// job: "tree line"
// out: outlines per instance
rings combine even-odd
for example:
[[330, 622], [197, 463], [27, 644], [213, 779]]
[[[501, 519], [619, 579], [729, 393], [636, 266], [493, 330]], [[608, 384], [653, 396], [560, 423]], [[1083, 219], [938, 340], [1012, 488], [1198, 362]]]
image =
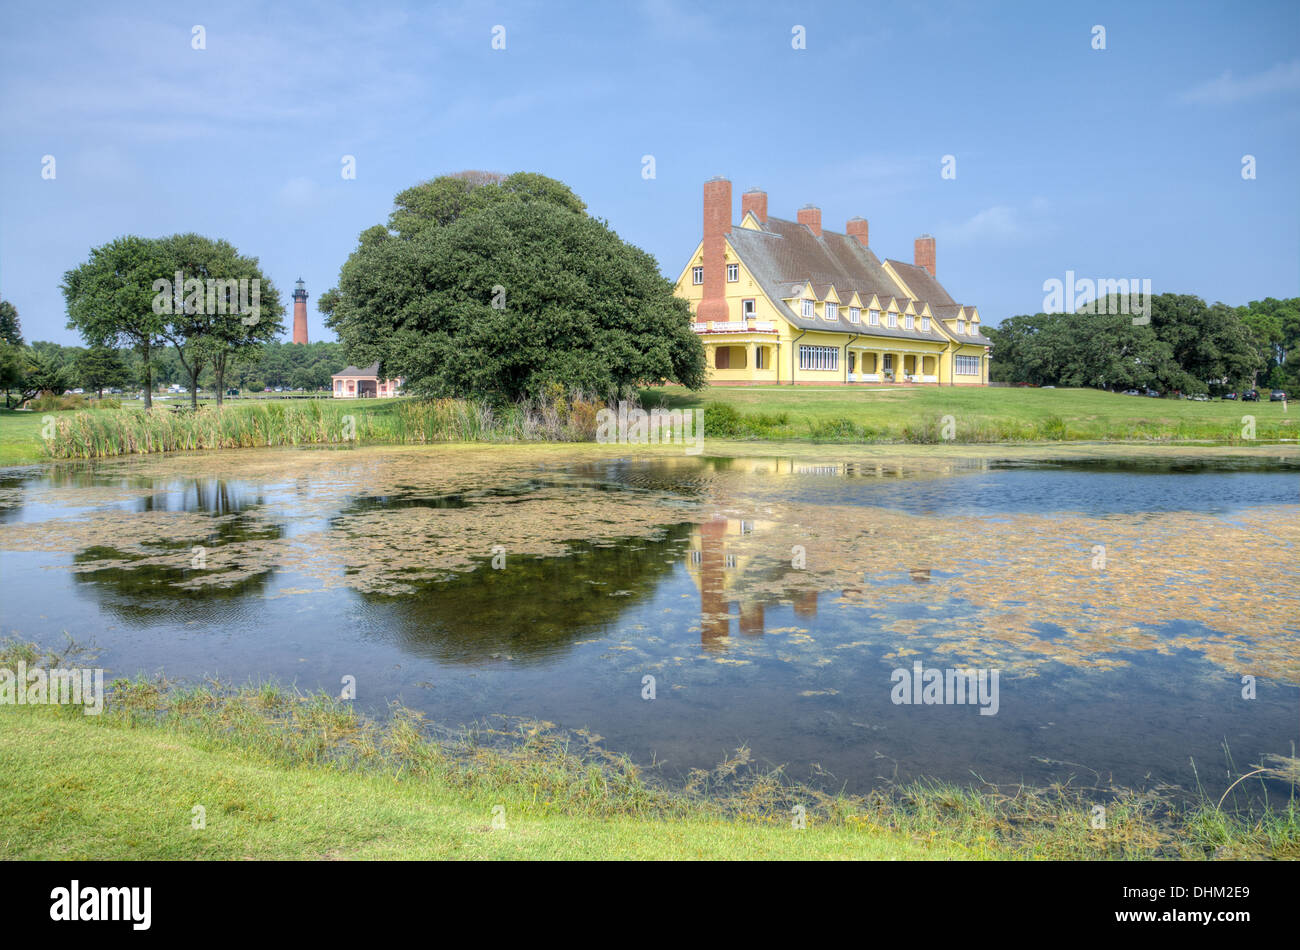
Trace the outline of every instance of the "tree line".
[[[24, 343], [16, 311], [8, 301], [0, 301], [0, 388], [4, 389], [6, 409], [45, 392], [60, 393], [77, 389], [100, 396], [114, 389], [134, 394], [150, 384], [156, 389], [177, 384], [188, 387], [191, 376], [173, 348], [153, 351], [147, 372], [139, 349], [102, 346], [70, 346], [47, 341]], [[332, 375], [346, 367], [342, 344], [335, 342], [301, 344], [269, 342], [225, 371], [224, 386], [246, 392], [259, 392], [266, 388], [329, 390]], [[217, 384], [215, 367], [209, 364], [202, 366], [196, 385], [206, 391], [215, 391]]]
[[1137, 298], [1121, 313], [1121, 301], [1111, 295], [1076, 313], [1019, 315], [1003, 320], [999, 326], [983, 330], [993, 343], [990, 377], [993, 381], [1039, 385], [1075, 386], [1117, 390], [1146, 387], [1160, 391], [1212, 395], [1247, 388], [1282, 389], [1294, 394], [1300, 387], [1300, 298], [1266, 299], [1235, 307], [1220, 303], [1209, 305], [1197, 296], [1168, 293], [1149, 297], [1149, 321], [1130, 315], [1139, 313]]

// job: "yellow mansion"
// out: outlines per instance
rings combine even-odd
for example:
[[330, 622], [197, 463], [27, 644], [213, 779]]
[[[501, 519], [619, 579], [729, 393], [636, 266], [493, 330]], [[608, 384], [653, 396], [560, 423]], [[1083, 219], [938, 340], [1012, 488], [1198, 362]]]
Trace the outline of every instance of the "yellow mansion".
[[765, 192], [752, 190], [742, 195], [742, 221], [733, 225], [731, 182], [717, 177], [703, 185], [703, 238], [677, 281], [676, 292], [690, 302], [695, 328], [705, 344], [710, 381], [714, 385], [777, 385], [892, 384], [987, 385], [991, 341], [980, 333], [980, 315], [974, 306], [957, 304], [936, 279], [934, 239], [926, 234], [915, 241], [913, 264], [877, 257], [868, 246], [868, 222], [860, 217], [849, 220], [843, 234], [822, 229], [820, 208], [800, 208], [797, 222], [768, 216]]

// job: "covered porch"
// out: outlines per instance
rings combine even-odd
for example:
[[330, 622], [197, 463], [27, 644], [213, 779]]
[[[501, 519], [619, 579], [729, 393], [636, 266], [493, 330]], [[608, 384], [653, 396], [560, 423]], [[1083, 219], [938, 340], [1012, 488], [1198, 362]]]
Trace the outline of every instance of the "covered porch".
[[850, 346], [848, 353], [848, 383], [923, 383], [938, 384], [940, 380], [940, 362], [943, 351], [881, 346]]

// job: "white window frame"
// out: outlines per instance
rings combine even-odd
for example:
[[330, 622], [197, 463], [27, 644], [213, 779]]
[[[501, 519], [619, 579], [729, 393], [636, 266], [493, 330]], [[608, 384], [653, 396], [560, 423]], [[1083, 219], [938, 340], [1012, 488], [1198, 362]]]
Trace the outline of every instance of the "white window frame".
[[873, 309], [869, 310], [869, 325], [874, 326], [879, 326], [880, 322], [880, 311]]
[[694, 285], [701, 285], [704, 281], [704, 270], [702, 266], [696, 266], [692, 268], [692, 280]]
[[739, 278], [739, 263], [730, 263], [726, 265], [727, 282], [738, 282]]
[[742, 319], [756, 315], [756, 298], [746, 298], [742, 300]]
[[836, 346], [801, 345], [799, 347], [799, 370], [804, 371], [817, 371], [834, 372], [839, 370], [839, 356], [840, 348]]
[[897, 323], [897, 314], [892, 312], [888, 314], [888, 326], [891, 328], [896, 328], [898, 324]]
[[954, 374], [965, 376], [980, 376], [980, 367], [979, 365], [980, 357], [968, 355], [955, 355]]
[[858, 324], [861, 322], [861, 309], [856, 307], [850, 307], [849, 312], [849, 319], [851, 323]]
[[957, 333], [960, 335], [966, 335], [966, 322], [962, 319], [958, 319], [956, 324], [957, 328]]
[[910, 315], [905, 315], [904, 324], [906, 329], [911, 330], [915, 328], [915, 320], [914, 316], [909, 314]]
[[815, 301], [805, 298], [802, 301], [802, 306], [801, 313], [804, 318], [811, 318], [815, 317]]
[[838, 304], [828, 301], [824, 305], [824, 318], [828, 320], [838, 320]]
[[922, 317], [921, 322], [921, 327], [922, 331], [927, 332], [931, 329], [929, 317]]

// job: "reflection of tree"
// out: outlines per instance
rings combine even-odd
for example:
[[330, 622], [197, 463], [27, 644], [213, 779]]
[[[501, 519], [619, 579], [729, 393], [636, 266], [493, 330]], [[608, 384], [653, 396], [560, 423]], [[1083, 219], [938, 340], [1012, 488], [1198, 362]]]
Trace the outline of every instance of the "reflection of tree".
[[26, 490], [25, 486], [31, 480], [31, 476], [0, 473], [0, 523], [4, 523], [21, 520]]
[[394, 631], [410, 651], [443, 662], [472, 663], [509, 658], [518, 665], [545, 660], [568, 648], [575, 640], [598, 633], [619, 620], [629, 607], [648, 598], [672, 569], [691, 530], [689, 524], [667, 527], [660, 540], [626, 539], [599, 544], [573, 542], [568, 557], [508, 557], [504, 569], [492, 569], [490, 558], [484, 558], [477, 568], [446, 580], [422, 583], [416, 595], [361, 594], [381, 615], [380, 627]]
[[[264, 499], [220, 479], [174, 479], [149, 483], [150, 493], [131, 502], [134, 510], [142, 512], [175, 511], [207, 514], [213, 519], [210, 532], [202, 541], [155, 538], [139, 542], [130, 552], [99, 544], [84, 549], [73, 556], [75, 581], [94, 593], [101, 607], [129, 623], [149, 623], [180, 612], [190, 621], [221, 622], [232, 611], [232, 603], [263, 594], [273, 571], [262, 554], [239, 555], [238, 544], [277, 540], [284, 536], [284, 528], [252, 516]], [[257, 557], [255, 565], [246, 562]]]

